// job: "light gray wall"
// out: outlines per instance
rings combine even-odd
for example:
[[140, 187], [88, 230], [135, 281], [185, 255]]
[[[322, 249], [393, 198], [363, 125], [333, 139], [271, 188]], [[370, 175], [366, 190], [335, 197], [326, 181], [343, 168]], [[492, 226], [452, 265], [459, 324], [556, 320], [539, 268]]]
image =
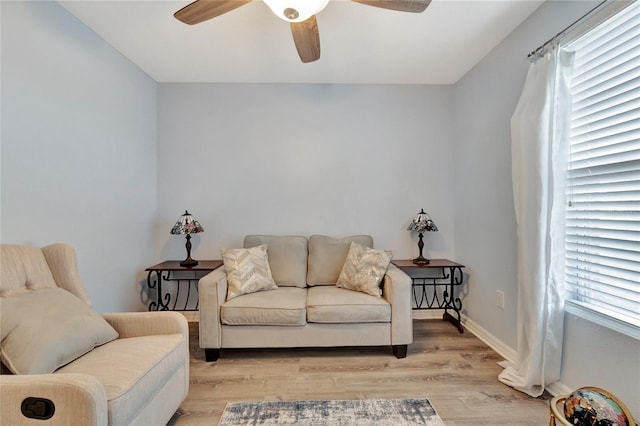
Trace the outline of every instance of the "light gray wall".
[[[323, 234], [337, 235], [372, 233], [377, 246], [394, 250], [396, 258], [416, 256], [416, 237], [403, 230], [420, 207], [431, 213], [441, 232], [426, 234], [425, 254], [429, 257], [449, 257], [466, 264], [469, 281], [463, 305], [468, 316], [508, 346], [516, 348], [516, 239], [511, 186], [509, 121], [522, 88], [528, 64], [525, 54], [592, 7], [596, 2], [547, 2], [454, 87], [337, 85], [271, 85], [159, 84], [157, 101], [155, 83], [54, 2], [0, 2], [2, 34], [1, 151], [1, 242], [41, 245], [65, 240], [78, 248], [80, 271], [98, 311], [145, 309], [139, 299], [141, 271], [153, 261], [184, 257], [184, 238], [169, 235], [169, 229], [184, 209], [189, 209], [203, 224], [206, 232], [194, 237], [194, 258], [219, 258], [219, 247], [240, 245], [244, 233]], [[622, 398], [639, 418], [639, 342], [567, 314], [563, 382], [572, 388], [589, 384], [606, 388]], [[495, 307], [496, 290], [505, 291], [506, 310]]]
[[78, 254], [80, 271], [94, 306], [99, 311], [141, 310], [146, 307], [140, 302], [139, 273], [153, 259], [152, 228], [156, 204], [156, 83], [55, 2], [3, 2], [1, 18], [2, 65], [1, 196], [1, 243], [45, 245], [55, 242], [65, 242], [74, 246]]
[[[511, 181], [510, 120], [520, 95], [529, 65], [526, 55], [596, 5], [599, 1], [549, 1], [542, 6], [460, 81], [454, 87], [455, 135], [455, 156], [458, 163], [455, 186], [456, 200], [455, 232], [456, 259], [468, 265], [469, 283], [465, 306], [468, 316], [515, 351], [517, 345], [516, 326], [517, 275], [516, 230]], [[564, 360], [561, 381], [570, 388], [589, 385], [605, 388], [620, 397], [634, 412], [635, 417], [640, 414], [640, 342], [567, 314], [564, 347]], [[496, 307], [496, 293], [499, 289], [505, 292], [505, 310]]]
[[454, 252], [454, 217], [451, 87], [350, 85], [255, 84], [251, 85], [185, 84], [160, 84], [158, 99], [158, 220], [156, 232], [159, 258], [184, 258], [184, 238], [169, 235], [169, 229], [186, 208], [201, 222], [206, 231], [194, 238], [194, 257], [202, 259], [219, 257], [220, 247], [239, 247], [245, 234], [326, 234], [338, 237], [361, 233], [372, 234], [377, 247], [394, 251], [396, 258], [416, 257], [418, 237], [405, 230], [411, 219], [423, 208], [430, 213], [441, 231], [426, 235], [425, 255], [432, 257], [451, 257]]

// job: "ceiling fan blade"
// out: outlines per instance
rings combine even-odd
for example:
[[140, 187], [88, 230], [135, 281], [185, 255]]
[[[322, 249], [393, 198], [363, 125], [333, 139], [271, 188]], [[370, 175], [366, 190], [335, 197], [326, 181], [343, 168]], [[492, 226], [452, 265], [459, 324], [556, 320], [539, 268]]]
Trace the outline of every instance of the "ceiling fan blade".
[[431, 2], [431, 0], [351, 0], [353, 1], [362, 4], [381, 8], [399, 11], [417, 13], [423, 12]]
[[320, 42], [317, 22], [315, 16], [311, 16], [310, 18], [302, 22], [296, 23], [293, 22], [290, 24], [293, 37], [299, 56], [303, 63], [307, 63], [320, 59]]
[[251, 1], [252, 0], [197, 0], [193, 2], [174, 13], [174, 17], [184, 23], [191, 25], [203, 22], [233, 10]]

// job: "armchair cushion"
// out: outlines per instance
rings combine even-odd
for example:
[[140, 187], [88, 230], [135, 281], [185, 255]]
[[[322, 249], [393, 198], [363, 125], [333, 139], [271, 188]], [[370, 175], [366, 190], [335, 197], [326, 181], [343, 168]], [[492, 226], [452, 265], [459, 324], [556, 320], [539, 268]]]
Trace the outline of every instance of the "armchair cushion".
[[58, 370], [55, 374], [81, 374], [96, 377], [104, 387], [108, 403], [109, 425], [129, 425], [145, 407], [151, 404], [157, 393], [165, 384], [171, 383], [171, 393], [178, 395], [186, 395], [188, 386], [186, 380], [171, 381], [172, 377], [181, 371], [188, 376], [184, 350], [185, 338], [182, 334], [164, 334], [118, 339], [93, 350], [84, 356]]
[[117, 338], [118, 334], [101, 316], [96, 313], [84, 302], [64, 289], [58, 288], [44, 288], [0, 299], [2, 340], [0, 355], [3, 363], [15, 374], [42, 374], [51, 373], [60, 367], [74, 360], [95, 348]]

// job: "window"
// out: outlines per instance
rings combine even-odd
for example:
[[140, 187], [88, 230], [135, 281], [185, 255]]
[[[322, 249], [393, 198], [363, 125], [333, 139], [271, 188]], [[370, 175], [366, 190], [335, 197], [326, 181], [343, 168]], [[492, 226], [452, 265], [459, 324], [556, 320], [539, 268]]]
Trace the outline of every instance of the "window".
[[636, 2], [565, 47], [575, 52], [571, 87], [572, 101], [570, 145], [568, 176], [568, 204], [566, 212], [566, 281], [568, 285], [567, 307], [569, 311], [640, 339], [640, 24], [640, 2]]

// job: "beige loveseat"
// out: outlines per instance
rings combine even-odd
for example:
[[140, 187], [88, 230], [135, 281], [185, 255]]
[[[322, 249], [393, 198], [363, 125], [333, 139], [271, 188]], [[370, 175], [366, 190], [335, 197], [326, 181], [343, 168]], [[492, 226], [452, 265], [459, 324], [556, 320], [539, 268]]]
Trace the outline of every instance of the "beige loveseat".
[[[187, 395], [189, 384], [188, 324], [180, 313], [158, 312], [98, 314], [91, 310], [88, 297], [78, 274], [74, 249], [67, 245], [55, 244], [42, 248], [13, 245], [1, 245], [0, 293], [2, 374], [0, 378], [0, 425], [164, 425], [169, 421]], [[109, 286], [108, 279], [101, 284]]]
[[224, 266], [199, 279], [199, 302], [200, 306], [199, 347], [204, 348], [207, 361], [217, 361], [221, 348], [316, 347], [355, 346], [373, 346], [390, 345], [398, 358], [406, 358], [407, 346], [413, 339], [410, 277], [391, 263], [382, 281], [382, 297], [378, 298], [368, 294], [336, 287], [336, 282], [345, 262], [351, 241], [370, 247], [374, 246], [372, 237], [363, 235], [339, 239], [318, 235], [308, 238], [301, 236], [269, 236], [251, 235], [244, 238], [244, 248], [267, 245], [268, 260], [277, 289], [246, 294], [227, 300], [227, 275]]

